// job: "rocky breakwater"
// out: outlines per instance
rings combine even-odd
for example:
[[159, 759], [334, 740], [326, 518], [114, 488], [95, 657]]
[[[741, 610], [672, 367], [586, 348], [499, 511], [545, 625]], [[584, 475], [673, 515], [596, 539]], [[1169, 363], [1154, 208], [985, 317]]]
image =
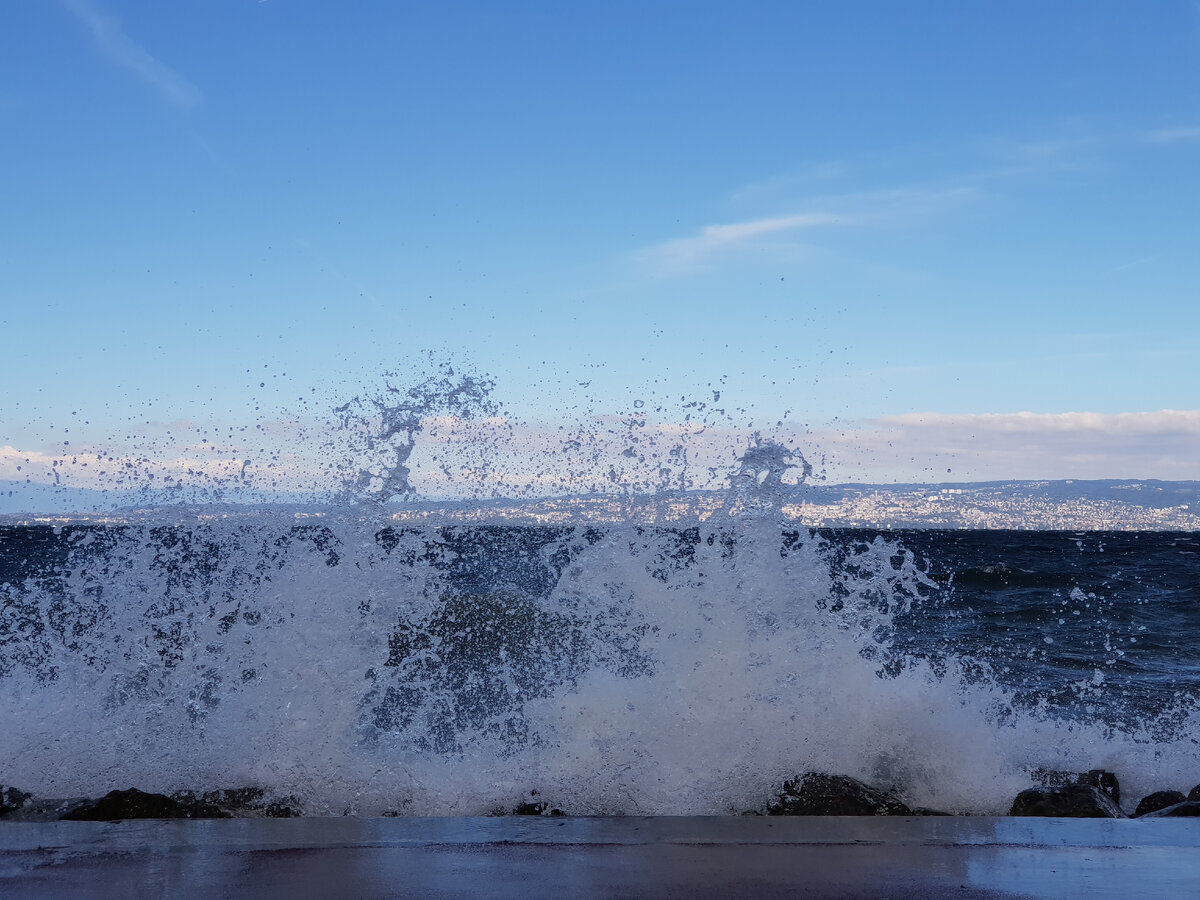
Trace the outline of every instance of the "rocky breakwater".
[[1038, 770], [1032, 774], [1040, 786], [1024, 790], [1017, 795], [1010, 810], [1012, 816], [1068, 817], [1087, 818], [1129, 818], [1120, 806], [1120, 791], [1118, 779], [1113, 773], [1102, 770], [1092, 770], [1086, 773], [1053, 772]]
[[[1131, 816], [1122, 809], [1119, 779], [1107, 770], [1095, 769], [1080, 773], [1040, 770], [1031, 773], [1035, 786], [1020, 792], [1011, 805], [1009, 816], [1111, 818], [1148, 818], [1200, 816], [1200, 784], [1185, 795], [1179, 790], [1162, 790], [1151, 793], [1140, 800]], [[766, 815], [812, 816], [923, 816], [948, 814], [920, 807], [910, 807], [896, 794], [845, 776], [808, 772], [784, 783], [783, 790], [766, 811]]]
[[948, 814], [922, 808], [911, 808], [890, 792], [871, 786], [850, 777], [813, 772], [807, 772], [785, 783], [776, 801], [767, 807], [766, 814], [773, 816], [889, 816], [944, 815]]
[[[1116, 774], [1103, 770], [1091, 770], [1085, 773], [1048, 772], [1039, 770], [1033, 774], [1039, 786], [1022, 791], [1014, 800], [1010, 812], [1012, 816], [1080, 817], [1088, 818], [1131, 818], [1122, 808], [1119, 784]], [[1156, 791], [1142, 798], [1135, 807], [1132, 818], [1190, 817], [1200, 815], [1200, 784], [1186, 794], [1174, 789]]]
[[110, 791], [102, 797], [54, 799], [40, 798], [10, 786], [0, 786], [0, 821], [117, 821], [129, 819], [207, 819], [269, 817], [276, 818], [300, 815], [300, 807], [294, 798], [271, 799], [261, 788], [242, 788], [204, 792], [182, 791], [169, 795], [147, 792], [134, 788]]
[[[1019, 793], [1012, 803], [1009, 816], [1111, 818], [1141, 818], [1200, 815], [1200, 784], [1189, 795], [1173, 790], [1157, 791], [1141, 799], [1131, 817], [1122, 807], [1119, 780], [1113, 772], [1096, 769], [1083, 773], [1037, 770], [1030, 774], [1035, 786]], [[944, 816], [952, 814], [909, 804], [895, 793], [848, 776], [809, 771], [785, 782], [780, 793], [765, 808], [745, 810], [741, 816]], [[513, 807], [493, 811], [492, 815], [560, 816], [569, 803], [555, 804], [545, 801], [535, 789]]]
[[[168, 795], [132, 789], [114, 790], [99, 798], [44, 799], [14, 787], [0, 784], [0, 820], [7, 822], [68, 820], [73, 821], [116, 821], [128, 819], [155, 819], [278, 818], [304, 815], [301, 803], [294, 797], [275, 797], [256, 787], [197, 792], [184, 790]], [[1131, 816], [1122, 807], [1119, 781], [1114, 773], [1097, 769], [1082, 773], [1038, 770], [1030, 774], [1035, 785], [1019, 793], [1010, 807], [1010, 816], [1093, 818], [1155, 818], [1200, 816], [1200, 784], [1187, 794], [1175, 789], [1158, 790], [1140, 799]], [[942, 816], [951, 814], [908, 804], [894, 792], [845, 776], [809, 771], [785, 782], [775, 800], [760, 809], [744, 811], [742, 815], [794, 816]], [[571, 804], [547, 802], [536, 790], [528, 792], [513, 808], [497, 808], [491, 815], [562, 816]], [[383, 815], [398, 815], [392, 810]]]

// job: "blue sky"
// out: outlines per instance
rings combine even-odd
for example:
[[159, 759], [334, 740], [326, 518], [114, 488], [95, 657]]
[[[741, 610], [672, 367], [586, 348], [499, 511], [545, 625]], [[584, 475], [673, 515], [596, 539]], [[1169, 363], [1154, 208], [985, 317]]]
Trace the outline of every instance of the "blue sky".
[[0, 11], [0, 320], [5, 350], [0, 467], [72, 447], [134, 446], [162, 423], [194, 421], [197, 435], [300, 414], [354, 393], [389, 369], [419, 373], [435, 358], [492, 374], [509, 417], [543, 426], [621, 414], [642, 398], [663, 424], [682, 421], [683, 403], [720, 390], [726, 436], [765, 427], [824, 457], [834, 480], [947, 480], [1007, 477], [1199, 477], [1200, 93], [1200, 5], [1194, 2], [488, 3], [17, 0]]

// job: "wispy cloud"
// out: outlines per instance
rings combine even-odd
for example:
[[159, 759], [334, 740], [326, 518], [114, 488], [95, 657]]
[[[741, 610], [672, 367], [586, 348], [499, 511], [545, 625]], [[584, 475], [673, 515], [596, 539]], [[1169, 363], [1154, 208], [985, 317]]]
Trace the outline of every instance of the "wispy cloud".
[[1163, 129], [1150, 132], [1146, 135], [1146, 140], [1155, 143], [1172, 143], [1190, 141], [1200, 141], [1200, 127], [1180, 127], [1182, 128]]
[[1088, 169], [1095, 167], [1094, 154], [1102, 148], [1104, 139], [1089, 133], [1057, 138], [1009, 142], [999, 141], [995, 147], [1001, 167], [993, 174], [1009, 176], [1019, 174], [1050, 174]]
[[696, 234], [663, 242], [643, 250], [639, 255], [640, 260], [649, 265], [657, 275], [666, 276], [685, 274], [703, 268], [716, 257], [735, 248], [751, 245], [767, 237], [784, 233], [817, 228], [852, 224], [855, 220], [849, 216], [823, 212], [808, 212], [733, 223], [705, 226]]
[[765, 200], [774, 200], [801, 190], [808, 192], [816, 184], [822, 184], [845, 179], [853, 174], [853, 168], [848, 162], [840, 160], [830, 160], [825, 162], [813, 164], [744, 185], [734, 190], [730, 196], [730, 202], [734, 204], [756, 203]]
[[[726, 200], [736, 208], [754, 207], [790, 211], [780, 214], [706, 226], [694, 232], [646, 247], [636, 257], [654, 277], [673, 277], [705, 270], [734, 257], [735, 250], [771, 248], [787, 253], [815, 246], [799, 238], [829, 227], [912, 227], [917, 221], [943, 217], [993, 196], [1019, 190], [1031, 180], [1103, 171], [1105, 149], [1112, 146], [1115, 138], [1097, 132], [1086, 121], [1066, 120], [1050, 135], [1036, 136], [990, 135], [953, 143], [926, 142], [858, 156], [802, 166], [743, 185], [731, 191]], [[1200, 129], [1182, 128], [1152, 133], [1149, 139], [1161, 141], [1198, 139]], [[837, 193], [827, 191], [836, 184], [847, 184], [851, 176], [860, 183], [878, 185], [875, 189]]]
[[1162, 258], [1163, 253], [1157, 253], [1151, 255], [1132, 260], [1128, 262], [1117, 265], [1107, 270], [1109, 274], [1114, 274], [1142, 266], [1146, 264]]
[[88, 29], [97, 48], [110, 62], [129, 71], [171, 105], [183, 109], [195, 107], [204, 97], [199, 89], [155, 57], [130, 37], [124, 30], [119, 20], [104, 12], [89, 0], [60, 0], [64, 8], [76, 17]]
[[803, 205], [818, 211], [802, 212], [706, 226], [693, 234], [664, 241], [641, 250], [635, 257], [654, 277], [667, 278], [690, 274], [707, 269], [746, 250], [772, 247], [783, 252], [792, 252], [807, 245], [801, 242], [799, 234], [809, 234], [831, 228], [907, 226], [918, 220], [943, 215], [974, 200], [979, 195], [972, 187], [901, 188], [809, 198]]
[[726, 246], [776, 232], [825, 225], [847, 224], [847, 220], [843, 217], [825, 213], [807, 213], [722, 225], [706, 226], [697, 238], [683, 239], [711, 248]]

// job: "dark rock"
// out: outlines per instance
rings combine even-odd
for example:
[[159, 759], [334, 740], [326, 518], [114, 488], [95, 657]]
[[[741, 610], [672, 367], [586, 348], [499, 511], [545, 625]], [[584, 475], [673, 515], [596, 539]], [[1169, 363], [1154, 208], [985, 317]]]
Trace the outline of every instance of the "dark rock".
[[1084, 773], [1038, 769], [1030, 773], [1034, 779], [1042, 788], [1055, 789], [1074, 784], [1090, 785], [1104, 791], [1119, 807], [1120, 801], [1120, 791], [1118, 779], [1114, 773], [1100, 769], [1094, 769]]
[[1015, 798], [1010, 813], [1014, 816], [1128, 818], [1110, 795], [1100, 788], [1090, 784], [1068, 784], [1056, 789], [1045, 790], [1034, 788], [1023, 791]]
[[233, 817], [267, 817], [276, 818], [297, 817], [301, 815], [299, 803], [296, 798], [289, 796], [270, 800], [262, 788], [254, 787], [244, 787], [232, 789], [223, 789], [206, 792], [198, 796], [192, 791], [184, 791], [173, 794], [171, 798], [184, 803], [195, 803], [216, 807]]
[[539, 791], [530, 791], [529, 798], [513, 809], [512, 815], [521, 816], [561, 816], [565, 815], [561, 809], [553, 808], [547, 803], [539, 799]]
[[1186, 799], [1189, 801], [1200, 801], [1200, 785], [1196, 785], [1188, 794]]
[[1188, 801], [1186, 800], [1145, 814], [1142, 818], [1177, 817], [1195, 817], [1200, 816], [1200, 801]]
[[185, 802], [160, 794], [142, 792], [134, 787], [124, 791], [114, 790], [98, 800], [90, 800], [63, 815], [62, 820], [83, 821], [108, 821], [130, 819], [229, 818], [230, 814], [213, 805], [198, 801]]
[[767, 814], [778, 816], [877, 816], [912, 815], [912, 810], [890, 793], [874, 788], [852, 778], [809, 772], [785, 783], [777, 802], [767, 807]]
[[230, 812], [257, 815], [273, 818], [301, 817], [300, 804], [295, 797], [268, 798], [262, 788], [253, 787], [228, 789], [206, 792], [201, 798], [203, 802], [215, 805]]
[[1181, 792], [1173, 790], [1166, 790], [1153, 793], [1143, 798], [1138, 804], [1133, 815], [1138, 817], [1155, 812], [1185, 801], [1185, 797]]
[[231, 811], [238, 810], [260, 810], [266, 806], [265, 793], [262, 788], [254, 787], [244, 787], [232, 789], [223, 789], [205, 792], [200, 798], [203, 802], [212, 804]]
[[546, 802], [539, 802], [531, 803], [528, 802], [519, 804], [511, 814], [519, 816], [564, 816], [563, 810], [552, 808]]
[[0, 817], [21, 809], [33, 799], [31, 795], [11, 786], [5, 785], [0, 785]]
[[1106, 770], [1094, 769], [1080, 776], [1078, 783], [1090, 785], [1098, 788], [1108, 794], [1116, 805], [1120, 806], [1120, 791], [1118, 779], [1115, 774]]

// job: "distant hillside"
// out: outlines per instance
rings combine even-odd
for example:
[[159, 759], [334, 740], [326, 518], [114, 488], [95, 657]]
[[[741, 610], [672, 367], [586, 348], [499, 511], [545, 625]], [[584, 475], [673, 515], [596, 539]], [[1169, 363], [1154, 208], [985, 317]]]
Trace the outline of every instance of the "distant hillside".
[[1000, 481], [975, 483], [867, 485], [859, 484], [797, 486], [788, 513], [807, 524], [842, 526], [1050, 529], [1200, 530], [1200, 481], [1116, 480], [1057, 480], [1053, 481]]
[[1040, 498], [1050, 501], [1069, 501], [1074, 500], [1111, 501], [1152, 508], [1187, 506], [1200, 514], [1200, 481], [1165, 481], [1151, 479], [1061, 480], [968, 482], [925, 484], [908, 483], [886, 484], [849, 483], [832, 485], [806, 484], [796, 487], [796, 497], [815, 502], [834, 502], [875, 492], [916, 495], [960, 490], [965, 495], [987, 495]]
[[[791, 518], [810, 526], [869, 527], [1139, 530], [1200, 530], [1200, 481], [1123, 480], [1083, 480], [963, 482], [935, 484], [802, 484], [787, 490], [783, 510]], [[723, 507], [723, 495], [713, 491], [648, 498], [587, 497], [534, 500], [428, 501], [389, 508], [398, 518], [423, 520], [553, 522], [580, 521], [617, 521], [631, 513], [661, 522], [714, 514]], [[179, 497], [110, 493], [48, 485], [0, 481], [0, 514], [60, 514], [105, 512], [151, 505], [182, 507]], [[221, 506], [227, 509], [261, 505], [258, 500], [230, 495]], [[305, 497], [271, 496], [273, 504], [304, 503]], [[201, 505], [192, 497], [189, 508]]]

